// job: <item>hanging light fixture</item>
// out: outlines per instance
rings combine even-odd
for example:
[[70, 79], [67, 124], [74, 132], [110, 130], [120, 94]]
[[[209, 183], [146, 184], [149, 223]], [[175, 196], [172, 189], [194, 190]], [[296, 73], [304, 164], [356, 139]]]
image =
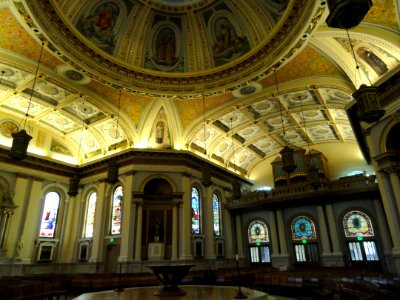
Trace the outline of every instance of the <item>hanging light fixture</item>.
[[81, 132], [79, 145], [78, 150], [77, 159], [77, 163], [76, 167], [77, 171], [71, 179], [70, 177], [70, 181], [68, 195], [72, 196], [76, 196], [78, 194], [79, 188], [80, 179], [79, 172], [79, 161], [81, 146], [82, 146], [83, 134], [85, 126], [85, 121], [87, 108], [83, 106], [84, 108], [84, 116], [85, 116], [82, 121], [82, 127]]
[[321, 181], [319, 175], [319, 169], [315, 164], [314, 165], [310, 159], [311, 151], [308, 133], [306, 123], [301, 96], [299, 96], [301, 112], [304, 126], [304, 130], [306, 134], [307, 143], [308, 149], [308, 164], [307, 169], [308, 179], [312, 188], [316, 190], [320, 187], [321, 183]]
[[23, 124], [22, 129], [16, 133], [12, 133], [12, 139], [13, 137], [12, 145], [10, 151], [8, 155], [15, 160], [23, 160], [26, 156], [29, 143], [32, 138], [26, 131], [25, 128], [28, 117], [32, 99], [38, 75], [39, 68], [45, 42], [42, 42], [38, 61], [35, 73], [35, 75], [28, 104], [27, 110]]
[[348, 29], [353, 27], [359, 25], [372, 6], [373, 5], [371, 0], [328, 0], [328, 7], [330, 12], [326, 20], [327, 26], [334, 28]]
[[[212, 184], [211, 175], [211, 170], [209, 164], [206, 162], [204, 162], [202, 169], [202, 179], [201, 181], [203, 186], [207, 187], [211, 185]], [[205, 98], [204, 91], [202, 95], [203, 105], [203, 131], [205, 146], [205, 156], [207, 156], [207, 142], [206, 131], [205, 104]]]
[[[235, 179], [232, 183], [232, 189], [233, 199], [236, 200], [240, 199], [241, 197], [241, 185], [237, 179]], [[232, 151], [232, 155], [234, 171], [236, 172], [236, 171], [235, 152], [233, 140], [233, 135], [232, 131], [233, 127], [232, 124], [233, 118], [230, 118], [230, 130], [232, 134], [231, 133]]]
[[[377, 92], [378, 92], [378, 88], [373, 86], [369, 86], [362, 84], [359, 89], [354, 92], [352, 96], [356, 100], [357, 104], [359, 119], [362, 121], [370, 124], [376, 122], [385, 114], [385, 110], [381, 108]], [[346, 30], [347, 34], [353, 57], [355, 61], [356, 67], [355, 78], [360, 71], [357, 59], [355, 55], [354, 49], [348, 30]], [[361, 80], [361, 73], [360, 78]]]
[[283, 148], [279, 153], [281, 154], [282, 158], [282, 169], [288, 173], [290, 173], [294, 171], [297, 167], [294, 160], [294, 149], [291, 147], [286, 135], [283, 117], [282, 106], [279, 100], [279, 92], [277, 78], [276, 69], [274, 69], [274, 73], [276, 89], [276, 97], [279, 105], [280, 111], [280, 115], [282, 127], [283, 135], [284, 142], [285, 144]]
[[[109, 161], [108, 166], [108, 171], [106, 181], [111, 184], [115, 184], [119, 181], [118, 177], [119, 173], [119, 165], [116, 158], [114, 157]], [[122, 91], [121, 89], [119, 92], [119, 98], [117, 115], [116, 134], [117, 138], [119, 134], [118, 127], [119, 129], [119, 122], [120, 106]], [[116, 143], [114, 146], [114, 150], [116, 150]]]

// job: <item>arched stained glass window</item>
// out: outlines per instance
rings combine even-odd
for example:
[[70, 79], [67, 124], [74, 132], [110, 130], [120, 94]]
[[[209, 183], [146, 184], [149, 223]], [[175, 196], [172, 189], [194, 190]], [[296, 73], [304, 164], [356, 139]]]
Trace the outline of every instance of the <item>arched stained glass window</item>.
[[254, 220], [256, 221], [251, 222], [248, 228], [249, 249], [251, 262], [254, 263], [270, 263], [270, 248], [268, 244], [269, 242], [269, 238], [267, 226], [263, 221], [259, 220]]
[[200, 202], [199, 191], [195, 188], [193, 186], [192, 191], [191, 199], [192, 215], [192, 233], [195, 234], [199, 234], [201, 233], [200, 224], [200, 217], [201, 219], [200, 210]]
[[117, 186], [115, 190], [114, 191], [112, 205], [112, 213], [111, 226], [111, 230], [110, 234], [113, 235], [117, 235], [121, 233], [122, 210], [123, 193], [123, 189], [122, 186]]
[[42, 214], [39, 237], [54, 238], [55, 236], [55, 232], [57, 220], [58, 211], [60, 203], [60, 195], [56, 192], [52, 191], [47, 193], [45, 197], [44, 206]]
[[84, 236], [85, 238], [89, 238], [93, 237], [94, 220], [95, 216], [95, 210], [97, 198], [97, 193], [92, 191], [89, 195], [88, 200], [86, 214], [85, 227], [84, 232]]
[[371, 220], [369, 216], [365, 213], [361, 211], [356, 210], [352, 210], [345, 215], [343, 219], [343, 224], [346, 241], [348, 248], [348, 254], [351, 261], [358, 262], [370, 262], [379, 261], [378, 249], [377, 249], [375, 240], [374, 239], [374, 232]]
[[269, 242], [269, 239], [267, 227], [265, 223], [259, 220], [255, 220], [249, 225], [248, 229], [248, 233], [249, 243], [253, 243], [262, 242], [266, 243]]
[[305, 216], [299, 216], [294, 219], [293, 220], [291, 225], [292, 237], [293, 240], [300, 240], [315, 239], [317, 238], [316, 233], [314, 222], [309, 218]]
[[214, 235], [219, 236], [221, 235], [221, 219], [220, 202], [217, 194], [213, 194], [213, 219], [214, 227], [213, 225], [214, 231]]
[[364, 213], [360, 211], [354, 210], [349, 212], [344, 216], [343, 223], [346, 238], [347, 237], [370, 237], [374, 236], [374, 232], [370, 218]]

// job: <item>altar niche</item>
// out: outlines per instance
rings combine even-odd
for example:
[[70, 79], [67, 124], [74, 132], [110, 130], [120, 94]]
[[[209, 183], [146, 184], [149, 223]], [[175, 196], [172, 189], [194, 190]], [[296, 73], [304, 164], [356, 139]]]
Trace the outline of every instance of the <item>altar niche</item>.
[[142, 260], [158, 260], [171, 259], [172, 251], [172, 209], [173, 191], [169, 182], [161, 178], [156, 178], [149, 181], [144, 188], [143, 222], [142, 233]]

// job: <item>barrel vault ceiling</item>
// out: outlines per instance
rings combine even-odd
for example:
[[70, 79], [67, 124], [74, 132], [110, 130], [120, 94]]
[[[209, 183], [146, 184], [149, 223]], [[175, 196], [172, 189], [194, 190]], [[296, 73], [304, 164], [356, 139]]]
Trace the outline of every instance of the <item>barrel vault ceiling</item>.
[[[325, 20], [329, 12], [325, 1], [307, 0], [201, 0], [172, 1], [164, 0], [95, 0], [91, 1], [51, 0], [0, 0], [0, 145], [10, 147], [12, 133], [24, 128], [33, 137], [27, 152], [73, 165], [89, 163], [131, 148], [187, 150], [248, 177], [259, 163], [278, 154], [284, 144], [284, 133], [291, 144], [304, 148], [323, 143], [356, 143], [344, 108], [353, 100], [351, 94], [361, 84], [377, 84], [399, 69], [400, 51], [399, 2], [394, 0], [374, 0], [372, 8], [361, 24], [348, 32], [327, 27]], [[42, 42], [44, 44], [37, 75], [35, 79]], [[357, 73], [353, 52], [360, 68]]]

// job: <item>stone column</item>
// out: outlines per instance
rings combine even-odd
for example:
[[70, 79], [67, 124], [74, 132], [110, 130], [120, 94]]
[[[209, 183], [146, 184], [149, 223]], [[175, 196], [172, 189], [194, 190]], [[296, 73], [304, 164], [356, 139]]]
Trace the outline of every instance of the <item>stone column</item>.
[[376, 175], [380, 189], [381, 196], [386, 218], [388, 223], [389, 231], [392, 239], [393, 247], [392, 251], [400, 254], [400, 230], [399, 232], [400, 224], [399, 215], [397, 210], [397, 206], [395, 202], [394, 196], [391, 190], [391, 183], [387, 173], [382, 171], [376, 174]]
[[236, 241], [237, 253], [241, 259], [242, 258], [244, 257], [243, 239], [242, 224], [241, 220], [241, 216], [240, 214], [236, 214], [235, 216], [236, 234]]
[[392, 245], [391, 247], [390, 233], [388, 234], [389, 231], [386, 220], [386, 217], [384, 213], [381, 201], [379, 199], [375, 199], [373, 202], [377, 217], [376, 220], [378, 227], [378, 229], [379, 233], [377, 237], [381, 240], [384, 253], [384, 255], [390, 254]]
[[137, 262], [141, 262], [142, 258], [142, 232], [143, 212], [143, 201], [142, 199], [138, 200], [135, 199], [135, 203], [137, 208], [137, 221], [135, 245], [135, 256], [134, 260]]
[[9, 219], [8, 237], [5, 241], [5, 248], [7, 257], [20, 257], [20, 253], [23, 247], [22, 240], [22, 235], [23, 227], [25, 223], [23, 220], [26, 216], [26, 210], [27, 206], [26, 199], [29, 195], [28, 185], [29, 181], [27, 177], [17, 174], [17, 176], [14, 188], [14, 195], [13, 199], [14, 203], [17, 207], [14, 211], [13, 217]]
[[287, 238], [285, 232], [285, 227], [284, 223], [282, 210], [277, 210], [276, 212], [277, 216], [278, 228], [279, 237], [280, 253], [282, 255], [288, 255], [287, 248], [287, 244], [286, 242]]
[[225, 258], [230, 259], [234, 258], [235, 253], [234, 252], [233, 242], [232, 223], [232, 217], [229, 211], [226, 206], [226, 203], [222, 203], [222, 201], [221, 200], [221, 204], [223, 223], [224, 225], [222, 229], [223, 230], [223, 234], [225, 237]]
[[329, 230], [332, 243], [332, 249], [333, 253], [332, 254], [336, 256], [342, 256], [342, 251], [341, 253], [340, 246], [338, 237], [338, 233], [336, 225], [337, 223], [334, 214], [333, 209], [331, 204], [326, 204], [325, 206], [326, 210], [329, 227]]
[[133, 199], [132, 194], [134, 179], [134, 175], [135, 174], [131, 173], [127, 175], [124, 190], [123, 209], [122, 216], [121, 239], [120, 255], [118, 258], [118, 262], [132, 262], [133, 260], [132, 253], [133, 255], [133, 235], [134, 237], [133, 230], [133, 207], [132, 203]]
[[178, 258], [178, 244], [179, 246], [178, 239], [178, 209], [181, 203], [181, 201], [174, 201], [172, 205], [173, 205], [172, 210], [172, 249], [171, 260], [177, 260]]
[[76, 248], [78, 239], [82, 237], [78, 232], [78, 224], [83, 224], [78, 222], [78, 216], [80, 216], [79, 209], [80, 211], [83, 196], [82, 193], [82, 188], [80, 188], [78, 196], [70, 196], [66, 198], [65, 204], [65, 208], [64, 212], [65, 218], [65, 225], [63, 228], [63, 239], [60, 243], [60, 262], [64, 262], [67, 263], [75, 261], [74, 253]]
[[111, 202], [109, 195], [106, 195], [107, 184], [103, 179], [98, 186], [98, 193], [96, 203], [96, 208], [94, 224], [93, 233], [93, 242], [89, 261], [97, 263], [102, 261], [103, 250], [104, 246], [104, 240], [105, 224], [109, 224], [109, 220], [106, 219], [109, 215], [109, 210], [107, 204]]
[[203, 207], [203, 214], [204, 218], [203, 219], [205, 238], [205, 259], [216, 259], [215, 248], [215, 240], [213, 224], [214, 224], [213, 215], [212, 199], [213, 193], [213, 186], [205, 187], [205, 196], [202, 202], [204, 206]]
[[280, 249], [280, 254], [281, 255], [272, 257], [272, 264], [273, 266], [278, 268], [281, 270], [287, 270], [291, 263], [290, 262], [290, 257], [288, 253], [287, 237], [285, 233], [285, 227], [282, 210], [277, 210], [276, 212], [276, 216], [278, 228], [278, 233], [279, 237], [278, 237]]
[[389, 175], [390, 180], [393, 191], [393, 193], [397, 208], [399, 217], [400, 215], [400, 182], [398, 174], [400, 171], [398, 167], [397, 166], [393, 166], [386, 169], [385, 170]]
[[20, 256], [22, 260], [22, 263], [30, 263], [37, 258], [33, 257], [35, 244], [38, 240], [38, 230], [42, 212], [41, 209], [43, 205], [44, 198], [42, 194], [43, 179], [33, 178], [32, 183], [30, 191], [25, 191], [29, 196], [27, 208], [27, 215], [25, 219], [21, 240], [22, 245]]
[[319, 239], [321, 240], [322, 250], [322, 256], [329, 255], [331, 252], [331, 250], [329, 242], [329, 236], [324, 213], [323, 207], [321, 205], [317, 205], [317, 210], [318, 220], [320, 235]]
[[273, 211], [269, 211], [269, 222], [271, 234], [270, 241], [272, 245], [272, 255], [275, 256], [279, 255], [279, 241], [277, 232], [275, 216], [275, 212]]
[[179, 259], [186, 260], [193, 259], [191, 252], [191, 236], [192, 232], [191, 223], [191, 188], [189, 174], [183, 174], [182, 178], [183, 198], [183, 204], [181, 210], [181, 220], [182, 220], [180, 228], [180, 233], [182, 249], [179, 254]]
[[331, 204], [328, 204], [324, 206], [326, 210], [329, 227], [329, 231], [332, 244], [332, 252], [330, 260], [331, 260], [330, 265], [339, 266], [344, 266], [344, 259], [343, 254], [341, 251], [339, 242], [338, 231], [336, 226], [337, 222], [334, 215], [333, 208]]

